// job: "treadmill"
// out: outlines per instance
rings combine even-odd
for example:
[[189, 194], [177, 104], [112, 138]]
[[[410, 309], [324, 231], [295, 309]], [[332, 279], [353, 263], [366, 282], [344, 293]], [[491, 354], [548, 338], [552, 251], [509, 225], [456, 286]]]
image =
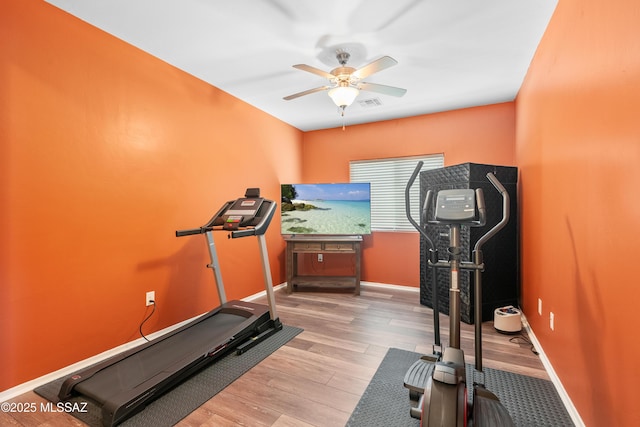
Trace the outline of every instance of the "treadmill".
[[[281, 329], [282, 325], [277, 315], [266, 244], [264, 235], [276, 210], [276, 202], [260, 197], [260, 189], [250, 187], [243, 198], [226, 202], [206, 224], [198, 228], [176, 231], [176, 237], [202, 234], [206, 237], [211, 263], [206, 266], [213, 270], [221, 305], [183, 326], [151, 341], [122, 353], [72, 375], [63, 382], [57, 395], [61, 402], [78, 396], [91, 400], [101, 409], [103, 426], [113, 426], [141, 411], [152, 401], [196, 372], [234, 350], [239, 355]], [[258, 240], [268, 302], [268, 306], [235, 300], [227, 301], [220, 271], [212, 231], [227, 231], [230, 238], [256, 236]]]

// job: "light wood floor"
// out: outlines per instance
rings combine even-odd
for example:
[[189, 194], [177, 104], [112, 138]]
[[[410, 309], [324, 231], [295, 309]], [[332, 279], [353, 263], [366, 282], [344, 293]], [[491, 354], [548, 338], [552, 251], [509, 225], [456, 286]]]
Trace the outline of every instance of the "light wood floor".
[[[179, 423], [179, 426], [274, 426], [278, 427], [299, 426], [344, 426], [387, 351], [391, 347], [430, 354], [433, 340], [432, 310], [419, 305], [418, 292], [363, 285], [361, 295], [356, 297], [349, 293], [295, 292], [288, 296], [283, 289], [276, 292], [279, 316], [284, 324], [304, 328], [303, 332]], [[545, 379], [549, 379], [539, 358], [532, 352], [529, 344], [510, 342], [511, 336], [496, 333], [491, 322], [484, 322], [483, 327], [483, 366]], [[35, 413], [9, 414], [0, 412], [0, 426], [54, 426], [85, 425], [69, 415], [61, 413]], [[473, 364], [473, 326], [462, 323], [461, 339], [467, 362]], [[19, 402], [35, 402], [38, 406], [44, 400], [31, 391], [13, 400]], [[448, 316], [441, 315], [442, 342], [447, 342]]]

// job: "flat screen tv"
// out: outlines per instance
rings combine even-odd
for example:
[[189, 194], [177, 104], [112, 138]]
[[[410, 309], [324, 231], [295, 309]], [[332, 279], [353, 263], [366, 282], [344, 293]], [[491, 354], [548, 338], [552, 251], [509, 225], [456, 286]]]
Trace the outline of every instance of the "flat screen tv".
[[295, 235], [299, 234], [314, 235], [360, 235], [371, 234], [371, 206], [370, 183], [331, 183], [329, 184], [281, 184], [281, 233], [285, 235]]

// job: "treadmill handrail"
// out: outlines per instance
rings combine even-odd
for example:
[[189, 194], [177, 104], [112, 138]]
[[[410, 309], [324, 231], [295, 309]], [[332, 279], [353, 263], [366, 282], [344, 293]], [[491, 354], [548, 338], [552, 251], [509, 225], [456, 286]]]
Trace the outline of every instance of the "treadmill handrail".
[[234, 201], [227, 201], [208, 222], [204, 225], [198, 228], [181, 230], [176, 230], [176, 237], [181, 237], [191, 235], [199, 234], [203, 234], [208, 231], [212, 231], [214, 222], [222, 215], [222, 213], [228, 209], [228, 207], [232, 205]]

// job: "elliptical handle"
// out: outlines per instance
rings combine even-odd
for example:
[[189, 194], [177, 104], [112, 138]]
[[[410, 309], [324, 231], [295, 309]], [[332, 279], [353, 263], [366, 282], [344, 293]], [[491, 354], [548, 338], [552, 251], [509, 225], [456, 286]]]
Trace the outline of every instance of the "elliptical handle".
[[417, 222], [413, 218], [411, 215], [410, 190], [414, 183], [423, 165], [423, 161], [419, 161], [416, 166], [405, 188], [405, 210], [407, 218], [412, 225], [419, 231], [421, 231], [421, 228]]
[[[435, 247], [432, 241], [429, 237], [425, 230], [415, 221], [411, 215], [410, 190], [414, 183], [423, 165], [423, 161], [419, 161], [416, 166], [405, 188], [405, 209], [407, 218], [413, 226], [425, 239], [429, 245], [431, 250], [435, 248]], [[423, 209], [426, 209], [430, 201], [430, 197], [431, 193], [428, 192], [424, 207]]]
[[486, 175], [488, 179], [492, 184], [500, 193], [504, 195], [506, 192], [508, 198], [508, 194], [507, 191], [503, 185], [501, 183], [495, 176], [493, 173], [490, 172]]
[[489, 172], [486, 176], [491, 183], [502, 196], [503, 202], [503, 212], [501, 221], [499, 222], [485, 234], [480, 238], [479, 238], [474, 247], [474, 251], [480, 251], [482, 245], [499, 231], [508, 223], [510, 215], [510, 200], [508, 192], [498, 179], [497, 179], [493, 173]]
[[476, 224], [481, 227], [486, 224], [486, 209], [483, 192], [482, 188], [477, 188], [475, 191], [476, 196], [476, 200], [479, 218]]
[[431, 204], [433, 197], [433, 191], [429, 189], [426, 194], [424, 203], [422, 207], [421, 215], [421, 219], [422, 223], [427, 224], [428, 220], [429, 220], [427, 215], [429, 206], [431, 206]]
[[415, 228], [420, 229], [420, 227], [412, 217], [410, 211], [410, 190], [414, 183], [423, 165], [423, 161], [419, 161], [416, 166], [405, 188], [405, 207], [406, 215], [409, 221]]
[[[486, 176], [491, 183], [502, 196], [503, 202], [503, 208], [502, 219], [497, 224], [481, 237], [479, 238], [474, 247], [473, 256], [475, 265], [481, 265], [483, 262], [483, 255], [481, 249], [482, 245], [504, 227], [508, 223], [510, 214], [510, 199], [507, 191], [493, 173], [489, 172]], [[482, 301], [482, 270], [476, 269], [474, 273], [474, 323], [475, 345], [475, 369], [482, 373]]]

